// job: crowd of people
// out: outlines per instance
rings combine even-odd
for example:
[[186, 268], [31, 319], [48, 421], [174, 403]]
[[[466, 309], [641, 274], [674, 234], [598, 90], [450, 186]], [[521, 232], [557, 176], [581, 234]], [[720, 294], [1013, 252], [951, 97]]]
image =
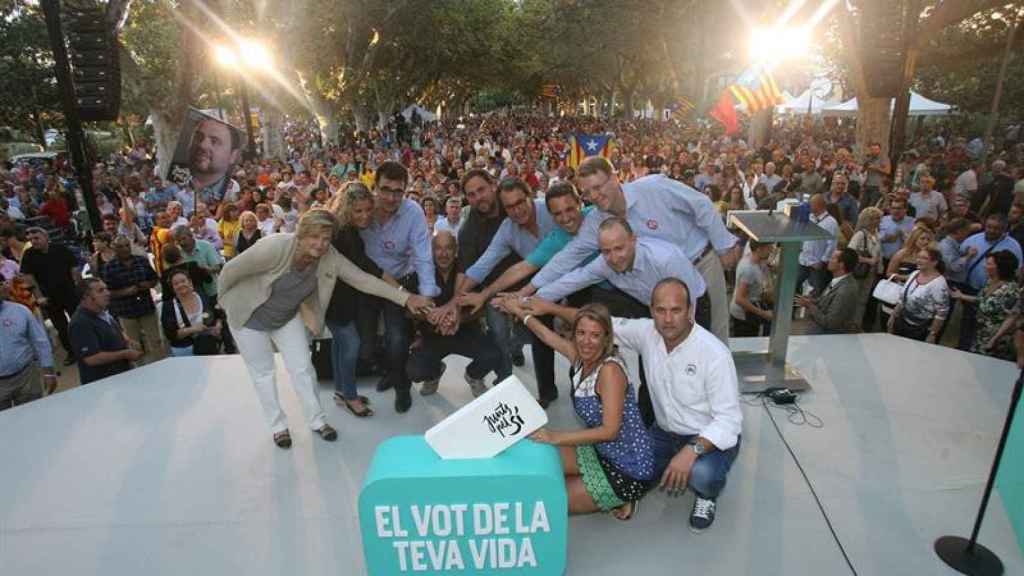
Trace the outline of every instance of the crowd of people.
[[[357, 392], [356, 378], [376, 374], [378, 392], [394, 389], [394, 411], [410, 411], [414, 381], [423, 397], [436, 393], [452, 353], [471, 359], [461, 379], [476, 397], [524, 364], [523, 348], [529, 346], [540, 405], [546, 408], [560, 396], [554, 352], [570, 360], [568, 391], [585, 430], [541, 430], [533, 439], [560, 446], [572, 512], [611, 511], [620, 519], [631, 518], [642, 495], [653, 486], [697, 493], [689, 523], [696, 532], [711, 526], [719, 493], [740, 447], [742, 419], [728, 337], [765, 335], [773, 321], [777, 250], [727, 227], [727, 212], [807, 204], [810, 219], [833, 236], [802, 246], [797, 301], [811, 333], [884, 332], [940, 344], [958, 307], [958, 348], [1012, 360], [1013, 334], [1021, 318], [1020, 277], [1024, 231], [1024, 146], [1001, 146], [983, 160], [976, 145], [941, 128], [923, 132], [894, 167], [876, 142], [856, 156], [849, 125], [779, 126], [769, 143], [757, 148], [694, 123], [495, 115], [344, 135], [328, 144], [305, 122], [287, 126], [288, 158], [229, 162], [238, 151], [194, 139], [195, 152], [209, 165], [232, 169], [223, 177], [177, 182], [161, 179], [151, 150], [144, 143], [95, 163], [92, 175], [103, 229], [84, 233], [82, 194], [66, 162], [8, 165], [0, 175], [0, 307], [4, 336], [0, 351], [0, 409], [54, 392], [55, 350], [42, 321], [50, 321], [69, 365], [76, 364], [83, 385], [166, 357], [239, 353], [249, 372], [277, 447], [291, 447], [288, 422], [277, 397], [272, 351], [280, 352], [308, 424], [324, 441], [338, 438], [320, 402], [309, 337], [328, 333], [335, 404], [357, 418], [373, 417], [371, 399]], [[575, 133], [610, 133], [612, 151], [570, 167], [570, 136]], [[637, 353], [639, 382], [631, 382], [620, 348]]]

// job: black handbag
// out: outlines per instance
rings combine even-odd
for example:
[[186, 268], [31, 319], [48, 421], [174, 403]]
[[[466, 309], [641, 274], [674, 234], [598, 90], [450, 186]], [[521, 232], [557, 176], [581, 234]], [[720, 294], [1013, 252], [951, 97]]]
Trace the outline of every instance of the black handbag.
[[333, 366], [331, 352], [332, 339], [314, 339], [310, 345], [311, 351], [311, 360], [318, 380], [333, 380]]

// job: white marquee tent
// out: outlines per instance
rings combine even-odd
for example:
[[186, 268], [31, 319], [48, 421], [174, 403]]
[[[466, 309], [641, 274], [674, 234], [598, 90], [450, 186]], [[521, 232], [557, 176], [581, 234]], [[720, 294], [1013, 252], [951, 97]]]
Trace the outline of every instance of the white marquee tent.
[[816, 115], [821, 113], [822, 109], [826, 107], [837, 105], [838, 101], [822, 99], [813, 94], [812, 90], [806, 90], [798, 96], [789, 99], [782, 104], [776, 106], [776, 112], [790, 114], [806, 114], [808, 113]]
[[[910, 100], [909, 113], [910, 116], [928, 116], [947, 115], [953, 113], [954, 109], [952, 105], [942, 103], [930, 100], [912, 91]], [[833, 106], [829, 106], [822, 109], [822, 114], [826, 116], [856, 116], [858, 109], [857, 98], [853, 98], [845, 102]], [[894, 106], [894, 101], [890, 106]]]
[[424, 122], [434, 122], [437, 118], [435, 114], [420, 106], [415, 104], [413, 104], [406, 108], [401, 112], [402, 116], [408, 121], [411, 121], [414, 110]]

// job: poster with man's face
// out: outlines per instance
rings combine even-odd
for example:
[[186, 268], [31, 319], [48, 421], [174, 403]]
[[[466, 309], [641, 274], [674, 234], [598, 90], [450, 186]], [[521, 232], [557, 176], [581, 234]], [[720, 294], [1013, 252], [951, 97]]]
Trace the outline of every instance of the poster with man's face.
[[244, 132], [222, 120], [195, 109], [190, 109], [183, 124], [167, 178], [182, 187], [187, 186], [196, 193], [198, 201], [214, 205], [225, 199], [237, 185], [232, 181], [231, 176], [246, 144]]

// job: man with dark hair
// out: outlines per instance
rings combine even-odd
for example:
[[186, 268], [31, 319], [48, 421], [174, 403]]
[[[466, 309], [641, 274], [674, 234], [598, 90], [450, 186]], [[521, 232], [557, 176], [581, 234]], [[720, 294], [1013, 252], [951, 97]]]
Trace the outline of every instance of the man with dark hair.
[[238, 131], [224, 122], [211, 118], [203, 118], [197, 123], [190, 142], [189, 151], [189, 167], [192, 178], [191, 186], [200, 200], [214, 205], [225, 199], [232, 202], [237, 200], [239, 185], [230, 178], [229, 170], [239, 161], [241, 154], [242, 139]]
[[74, 312], [79, 301], [77, 287], [81, 282], [81, 274], [77, 267], [78, 263], [74, 255], [64, 246], [50, 243], [47, 231], [34, 226], [26, 231], [31, 247], [26, 249], [22, 257], [20, 269], [35, 292], [37, 303], [44, 308], [58, 333], [59, 338], [68, 355], [63, 362], [67, 367], [75, 362], [75, 352], [68, 334], [68, 319]]
[[[998, 214], [990, 214], [985, 221], [984, 230], [965, 239], [960, 246], [961, 253], [974, 251], [966, 263], [965, 284], [960, 290], [971, 297], [981, 292], [989, 280], [985, 267], [985, 260], [991, 254], [998, 251], [1008, 251], [1017, 258], [1018, 262], [1022, 261], [1022, 246], [1007, 233], [1007, 222], [1005, 216]], [[969, 350], [976, 337], [977, 329], [977, 302], [961, 301], [964, 307], [962, 315], [958, 348], [962, 350]]]
[[[414, 201], [405, 197], [409, 174], [403, 165], [387, 160], [377, 168], [375, 175], [375, 201], [374, 214], [369, 226], [360, 232], [367, 256], [385, 272], [397, 280], [404, 288], [430, 298], [440, 295], [436, 280], [430, 241], [431, 237], [422, 208]], [[361, 337], [364, 341], [375, 342], [378, 313], [384, 316], [385, 332], [386, 373], [378, 384], [378, 391], [395, 388], [395, 410], [402, 414], [411, 407], [410, 382], [406, 369], [412, 333], [411, 323], [406, 319], [404, 308], [383, 299], [371, 297], [367, 299], [368, 306], [359, 320]]]
[[522, 291], [526, 294], [550, 284], [579, 266], [582, 261], [598, 249], [598, 227], [603, 220], [612, 215], [624, 218], [641, 237], [652, 237], [676, 245], [699, 272], [707, 286], [712, 308], [711, 319], [714, 334], [724, 342], [728, 341], [729, 316], [723, 267], [733, 267], [738, 254], [736, 239], [726, 228], [720, 215], [707, 196], [662, 174], [647, 176], [625, 184], [620, 182], [611, 163], [605, 157], [589, 157], [580, 165], [578, 181], [598, 208], [587, 216], [578, 235], [540, 271]]
[[159, 360], [165, 356], [154, 304], [150, 290], [157, 285], [158, 277], [150, 265], [146, 257], [133, 255], [131, 243], [126, 236], [118, 236], [112, 241], [116, 258], [100, 266], [97, 275], [105, 281], [110, 291], [110, 309], [119, 320], [126, 334], [131, 338], [144, 344], [145, 358], [147, 363]]
[[[473, 265], [460, 275], [456, 290], [457, 294], [463, 295], [482, 283], [508, 254], [515, 253], [521, 258], [528, 257], [538, 246], [557, 226], [542, 200], [533, 200], [528, 183], [516, 177], [503, 179], [500, 185], [499, 199], [507, 215], [485, 251]], [[558, 394], [554, 381], [554, 359], [553, 350], [539, 339], [530, 334], [540, 404], [544, 407], [557, 398]], [[508, 349], [513, 346], [514, 330], [510, 317], [492, 307], [487, 307], [486, 312], [488, 326], [500, 349]], [[502, 355], [503, 361], [498, 373], [498, 378], [502, 379], [512, 374], [512, 362], [506, 355]]]
[[87, 278], [83, 284], [83, 293], [81, 303], [72, 317], [69, 330], [71, 342], [77, 358], [81, 384], [85, 384], [130, 370], [133, 362], [141, 358], [143, 354], [125, 335], [118, 320], [109, 313], [110, 293], [105, 283], [99, 278]]
[[805, 307], [812, 322], [811, 334], [838, 334], [856, 332], [861, 320], [856, 318], [859, 299], [859, 288], [856, 280], [850, 273], [859, 261], [859, 254], [851, 248], [844, 248], [833, 252], [827, 267], [833, 277], [829, 285], [818, 296], [797, 296], [795, 304]]
[[[504, 210], [497, 197], [497, 186], [493, 176], [484, 169], [474, 168], [466, 173], [462, 179], [463, 192], [469, 205], [467, 214], [463, 216], [463, 223], [458, 236], [458, 272], [463, 275], [483, 255], [506, 218]], [[450, 329], [455, 326], [458, 316], [458, 299], [453, 299], [447, 305], [436, 307], [431, 319], [435, 323], [447, 325]], [[521, 259], [518, 254], [511, 252], [495, 265], [479, 285], [485, 286], [490, 284]], [[506, 350], [502, 352], [511, 355], [513, 364], [521, 367], [525, 361], [520, 344], [516, 343], [516, 350]]]

